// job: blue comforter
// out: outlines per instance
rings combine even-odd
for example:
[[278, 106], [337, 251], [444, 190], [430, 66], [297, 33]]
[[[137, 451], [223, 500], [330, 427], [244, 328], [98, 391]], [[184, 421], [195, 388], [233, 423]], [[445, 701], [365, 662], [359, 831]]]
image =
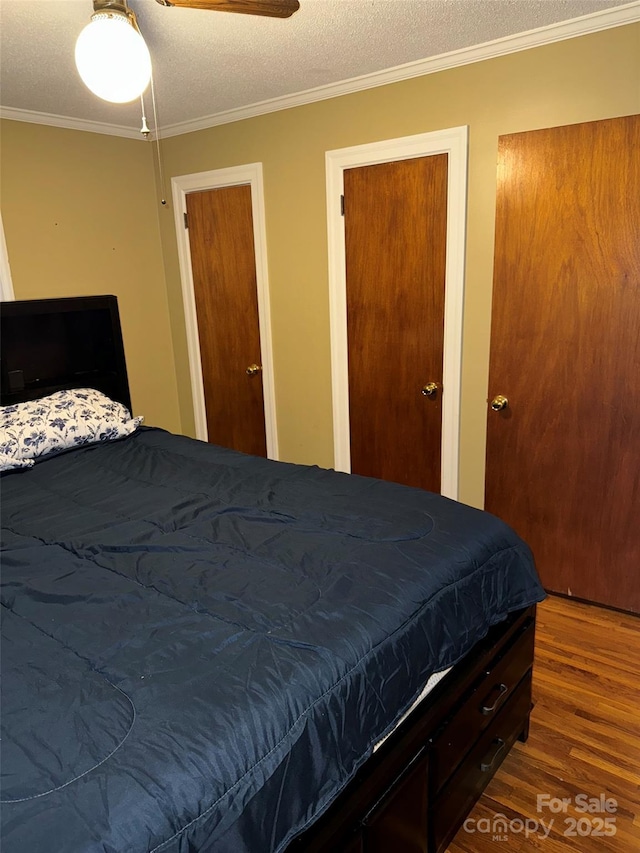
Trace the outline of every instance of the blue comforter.
[[324, 810], [414, 698], [430, 674], [459, 661], [496, 621], [544, 597], [528, 549], [509, 528], [492, 516], [423, 491], [330, 471], [262, 460], [156, 430], [142, 430], [127, 439], [67, 453], [2, 479], [2, 699], [2, 853], [229, 853], [277, 851]]

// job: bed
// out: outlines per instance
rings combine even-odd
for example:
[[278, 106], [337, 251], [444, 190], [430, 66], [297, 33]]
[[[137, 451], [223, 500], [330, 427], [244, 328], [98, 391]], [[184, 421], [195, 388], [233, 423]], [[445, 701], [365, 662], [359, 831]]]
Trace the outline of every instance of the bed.
[[[494, 516], [420, 490], [328, 470], [260, 459], [145, 426], [132, 416], [116, 298], [110, 296], [4, 304], [2, 312], [2, 391], [5, 455], [12, 456], [16, 440], [32, 457], [2, 475], [2, 853], [242, 853], [403, 850], [442, 853], [516, 739], [526, 739], [530, 714], [535, 604], [544, 597], [528, 547]], [[30, 406], [77, 441], [27, 446], [28, 430], [18, 436], [14, 420]], [[116, 417], [118, 426], [93, 425], [88, 439], [83, 432], [95, 393], [101, 418]], [[449, 670], [404, 719], [431, 676]]]

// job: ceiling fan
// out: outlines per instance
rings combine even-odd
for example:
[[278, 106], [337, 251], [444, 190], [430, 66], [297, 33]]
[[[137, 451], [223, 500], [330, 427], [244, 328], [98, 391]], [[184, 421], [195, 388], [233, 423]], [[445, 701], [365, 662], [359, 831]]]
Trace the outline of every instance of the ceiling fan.
[[[151, 78], [151, 58], [139, 28], [134, 11], [129, 8], [126, 0], [93, 0], [93, 12], [90, 22], [78, 36], [75, 53], [76, 65], [83, 81], [92, 92], [105, 100], [116, 103], [124, 103], [139, 97], [147, 87]], [[159, 4], [165, 6], [237, 13], [279, 18], [288, 18], [299, 9], [299, 0], [156, 0]]]
[[160, 5], [230, 12], [280, 18], [288, 18], [299, 9], [299, 0], [156, 0]]

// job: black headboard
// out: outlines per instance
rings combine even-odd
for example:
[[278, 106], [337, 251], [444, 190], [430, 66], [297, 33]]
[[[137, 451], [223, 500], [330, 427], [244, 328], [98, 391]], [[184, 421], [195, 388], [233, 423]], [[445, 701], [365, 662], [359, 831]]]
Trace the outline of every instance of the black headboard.
[[115, 296], [82, 297], [6, 302], [0, 303], [0, 402], [4, 405], [36, 399], [60, 390], [84, 387], [93, 387], [132, 410], [117, 301]]

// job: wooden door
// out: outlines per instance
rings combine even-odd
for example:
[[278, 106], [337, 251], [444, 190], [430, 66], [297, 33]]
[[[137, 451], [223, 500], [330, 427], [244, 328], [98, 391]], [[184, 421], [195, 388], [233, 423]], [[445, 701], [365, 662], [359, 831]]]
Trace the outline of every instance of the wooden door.
[[[344, 171], [344, 191], [350, 439], [352, 472], [425, 488], [436, 492], [440, 491], [445, 272], [447, 203], [447, 154], [441, 154], [350, 169]], [[429, 397], [420, 392], [431, 383], [435, 387]]]
[[532, 547], [545, 588], [630, 611], [640, 611], [640, 116], [628, 117], [504, 136], [499, 141], [497, 216], [489, 399], [503, 394], [509, 405], [500, 412], [488, 411], [486, 507], [512, 524]]
[[209, 442], [252, 454], [266, 456], [266, 440], [262, 378], [251, 189], [249, 185], [239, 185], [186, 194], [190, 249], [203, 376]]

